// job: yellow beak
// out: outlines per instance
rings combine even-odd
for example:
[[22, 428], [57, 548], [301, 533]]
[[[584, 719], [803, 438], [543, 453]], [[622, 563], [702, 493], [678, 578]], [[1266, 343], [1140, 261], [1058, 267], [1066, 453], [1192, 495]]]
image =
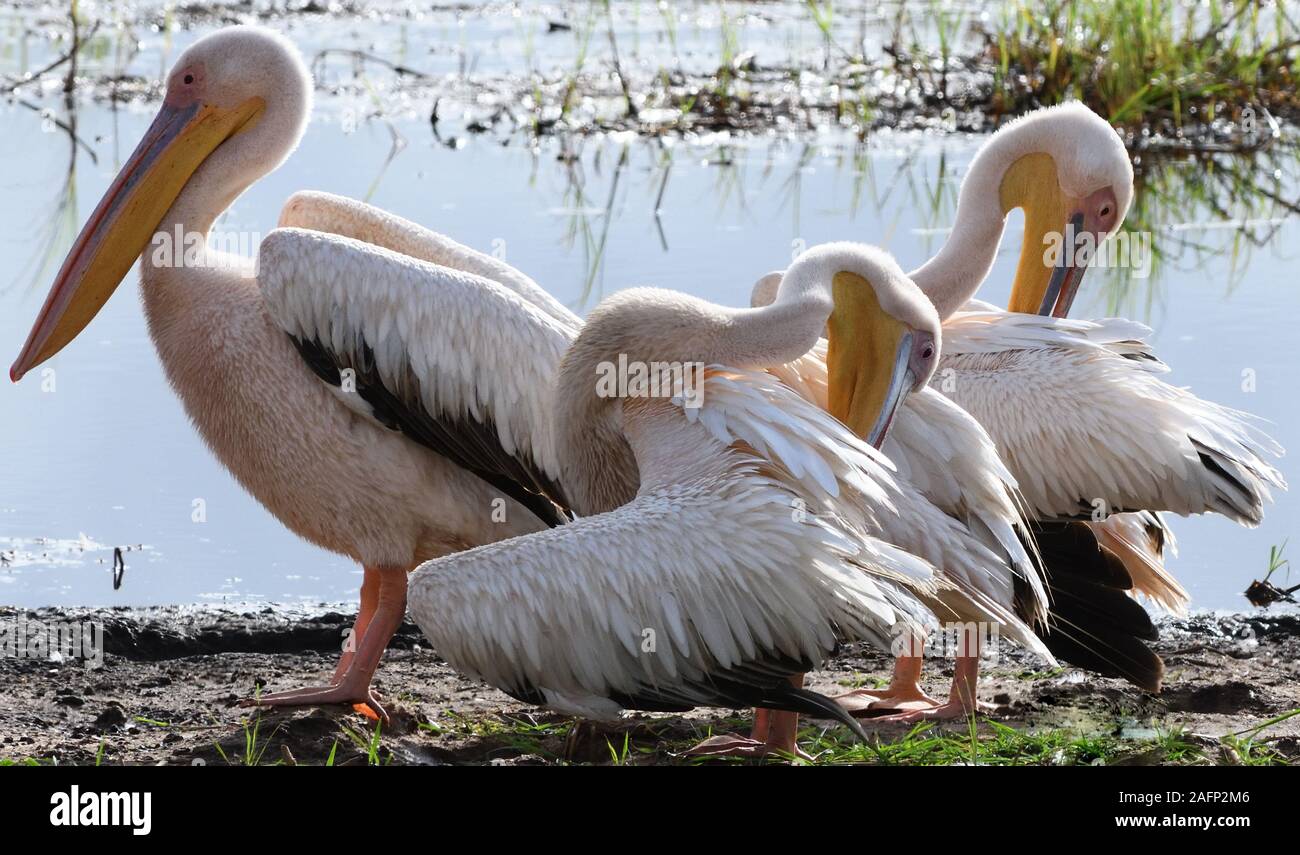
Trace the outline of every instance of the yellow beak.
[[834, 308], [828, 322], [828, 411], [866, 441], [878, 448], [883, 442], [897, 410], [917, 381], [911, 365], [913, 334], [909, 327], [891, 316], [881, 308], [874, 289], [865, 278], [849, 272], [839, 272], [833, 278]]
[[[1007, 170], [1000, 188], [1000, 201], [1004, 214], [1017, 207], [1023, 208], [1025, 220], [1023, 241], [1008, 311], [1066, 317], [1087, 267], [1075, 263], [1075, 253], [1064, 246], [1082, 234], [1083, 218], [1083, 200], [1069, 196], [1061, 190], [1055, 161], [1049, 154], [1038, 152], [1021, 157]], [[1048, 264], [1045, 258], [1051, 241], [1055, 241], [1061, 257], [1056, 264]]]
[[197, 102], [182, 106], [165, 103], [79, 234], [61, 268], [21, 352], [11, 368], [10, 377], [15, 382], [34, 367], [52, 357], [79, 334], [104, 305], [142, 251], [186, 183], [210, 153], [231, 136], [252, 125], [265, 107], [261, 98], [252, 98], [232, 109], [203, 105]]

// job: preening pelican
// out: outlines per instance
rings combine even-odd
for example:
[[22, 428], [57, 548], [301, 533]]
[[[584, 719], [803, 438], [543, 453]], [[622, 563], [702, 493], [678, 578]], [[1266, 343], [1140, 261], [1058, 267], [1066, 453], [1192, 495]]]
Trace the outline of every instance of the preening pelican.
[[[999, 129], [977, 153], [963, 182], [953, 231], [937, 255], [910, 275], [933, 302], [943, 322], [944, 354], [935, 385], [985, 426], [1035, 517], [1053, 591], [1046, 641], [1064, 660], [1158, 691], [1164, 664], [1145, 644], [1157, 634], [1144, 610], [1126, 596], [1137, 587], [1154, 600], [1179, 608], [1187, 596], [1160, 564], [1160, 553], [1170, 542], [1157, 512], [1221, 514], [1247, 525], [1257, 524], [1272, 489], [1286, 484], [1270, 460], [1282, 450], [1244, 414], [1203, 400], [1160, 379], [1165, 368], [1144, 341], [1148, 328], [1119, 318], [1090, 322], [1062, 319], [1076, 296], [1089, 257], [1072, 253], [1044, 254], [1049, 242], [1081, 238], [1097, 245], [1120, 226], [1132, 198], [1132, 170], [1122, 143], [1108, 123], [1075, 102], [1034, 112]], [[1008, 312], [971, 300], [992, 267], [1008, 213], [1023, 208], [1026, 228]], [[1100, 523], [1090, 522], [1097, 509], [1114, 514]], [[756, 292], [771, 290], [770, 275], [756, 285]]]
[[[870, 532], [942, 568], [949, 587], [931, 607], [950, 625], [999, 625], [1002, 633], [1052, 662], [1050, 655], [1029, 626], [1044, 620], [1047, 604], [1040, 573], [1024, 543], [1029, 541], [1013, 481], [984, 432], [971, 417], [938, 393], [922, 388], [913, 394], [909, 382], [872, 392], [889, 398], [891, 405], [879, 411], [880, 421], [866, 421], [862, 402], [872, 400], [844, 374], [833, 385], [826, 375], [825, 341], [814, 363], [821, 368], [819, 377], [790, 368], [796, 363], [770, 365], [767, 371], [798, 388], [802, 396], [835, 414], [875, 446], [889, 438], [888, 451], [903, 477], [890, 481], [888, 505], [895, 513], [876, 514]], [[841, 364], [891, 364], [901, 358], [889, 333], [862, 339], [844, 319], [861, 326], [865, 319], [903, 317], [914, 331], [909, 334], [915, 358], [933, 359], [939, 348], [939, 324], [931, 305], [887, 255], [875, 259], [880, 288], [837, 291], [841, 308], [830, 320], [842, 326], [831, 336], [843, 353]], [[894, 709], [927, 717], [953, 717], [968, 714], [974, 707], [980, 651], [974, 640], [960, 652], [949, 701], [941, 704], [925, 696], [918, 684], [920, 654], [900, 657], [899, 677], [882, 697], [865, 702], [873, 693], [864, 690], [845, 705], [858, 711]], [[754, 730], [759, 739], [719, 738], [698, 753], [745, 753], [769, 751], [773, 743], [761, 737], [770, 724], [782, 732], [781, 717], [759, 712]], [[504, 284], [525, 283], [517, 292], [571, 328], [580, 322], [522, 273]], [[611, 469], [630, 488], [636, 484], [636, 472], [625, 464]], [[864, 296], [880, 293], [889, 311]], [[464, 257], [473, 250], [445, 251], [446, 258]], [[767, 304], [774, 299], [780, 276], [772, 280]], [[862, 249], [849, 246], [838, 249], [851, 255]], [[428, 240], [451, 242], [443, 236], [430, 236]], [[568, 483], [570, 496], [578, 488]], [[313, 334], [332, 336], [322, 329]]]
[[[535, 309], [536, 322], [516, 331], [496, 320], [497, 308], [523, 302], [513, 271], [483, 255], [445, 257], [446, 247], [371, 210], [304, 194], [287, 204], [283, 220], [352, 233], [360, 240], [289, 228], [271, 231], [261, 246], [254, 276], [252, 262], [207, 249], [177, 268], [147, 248], [155, 232], [207, 235], [218, 216], [252, 183], [278, 166], [297, 147], [310, 111], [312, 83], [296, 50], [280, 36], [260, 28], [234, 27], [204, 37], [181, 54], [170, 76], [160, 112], [77, 238], [13, 367], [14, 381], [65, 347], [91, 320], [142, 253], [142, 297], [151, 335], [169, 380], [204, 440], [242, 485], [293, 532], [320, 546], [351, 557], [365, 567], [353, 649], [342, 654], [330, 686], [261, 696], [261, 704], [365, 703], [383, 713], [370, 687], [372, 675], [405, 609], [406, 573], [423, 561], [476, 545], [543, 529], [564, 517], [547, 495], [559, 497], [545, 393], [552, 376], [512, 356], [518, 342], [558, 360], [571, 339], [562, 320]], [[477, 302], [464, 307], [444, 337], [411, 341], [411, 350], [395, 353], [397, 335], [439, 309], [440, 288], [469, 280]], [[299, 335], [313, 312], [345, 311], [361, 333], [319, 340]], [[421, 256], [511, 281], [511, 289], [410, 257]], [[373, 378], [399, 361], [412, 373], [385, 386]], [[426, 406], [412, 408], [404, 395], [418, 385]], [[381, 250], [365, 240], [391, 244], [409, 256]]]
[[[1037, 555], [1024, 518], [1015, 481], [1001, 461], [989, 436], [971, 416], [929, 386], [916, 389], [897, 407], [886, 435], [845, 407], [844, 382], [827, 371], [828, 356], [838, 332], [831, 326], [825, 339], [798, 360], [768, 369], [806, 399], [828, 410], [882, 450], [895, 467], [911, 499], [924, 508], [882, 520], [882, 537], [932, 562], [941, 575], [997, 613], [999, 626], [1012, 638], [1050, 660], [1050, 656], [1032, 630], [1047, 618], [1048, 602]], [[885, 691], [860, 689], [838, 698], [843, 706], [857, 713], [875, 715], [894, 709], [893, 721], [964, 717], [979, 708], [976, 692], [981, 649], [972, 645], [956, 651], [956, 666], [948, 700], [942, 703], [929, 697], [919, 684], [923, 661], [920, 650], [899, 650], [891, 683]], [[769, 305], [783, 274], [766, 275], [754, 289], [753, 305]], [[974, 620], [959, 605], [948, 610], [944, 619], [952, 625]], [[920, 301], [925, 296], [900, 274], [900, 278]], [[941, 334], [936, 313], [931, 334], [937, 342]], [[840, 347], [849, 337], [839, 330]], [[944, 536], [960, 535], [955, 543]]]
[[[554, 406], [562, 485], [582, 515], [573, 523], [428, 562], [411, 576], [410, 612], [447, 662], [518, 697], [587, 716], [607, 716], [625, 708], [680, 709], [703, 703], [750, 704], [798, 713], [787, 678], [811, 669], [828, 652], [830, 607], [819, 598], [829, 594], [841, 612], [870, 604], [864, 615], [909, 616], [909, 635], [933, 612], [983, 621], [1016, 620], [954, 578], [937, 579], [930, 564], [902, 550], [890, 529], [918, 542], [933, 534], [940, 550], [969, 550], [964, 566], [973, 572], [1000, 559], [967, 530], [892, 476], [887, 461], [831, 417], [758, 368], [782, 365], [806, 351], [829, 323], [833, 351], [828, 360], [837, 405], [871, 437], [882, 437], [908, 393], [927, 382], [938, 355], [938, 322], [933, 309], [887, 256], [855, 245], [828, 245], [810, 250], [793, 264], [770, 308], [728, 309], [670, 292], [636, 288], [610, 297], [594, 311], [559, 367]], [[600, 368], [622, 358], [641, 363], [707, 364], [699, 410], [684, 408], [682, 395], [670, 400], [602, 396], [596, 381]], [[728, 753], [794, 751], [794, 717], [771, 713], [753, 740], [735, 740]], [[892, 623], [842, 615], [834, 621], [853, 637], [880, 638]], [[825, 551], [829, 531], [871, 560]], [[874, 588], [842, 589], [857, 574]], [[817, 643], [792, 640], [796, 631], [817, 638]], [[887, 556], [907, 572], [880, 565]], [[648, 631], [658, 646], [643, 646]]]
[[[1283, 449], [1256, 426], [1252, 416], [1203, 400], [1160, 379], [1166, 369], [1145, 342], [1149, 329], [1117, 318], [1091, 322], [1065, 320], [1089, 260], [1060, 253], [1054, 265], [1044, 251], [1056, 234], [1070, 241], [1069, 224], [1095, 246], [1120, 226], [1132, 195], [1132, 170], [1120, 139], [1107, 123], [1080, 104], [1070, 104], [1033, 113], [997, 132], [977, 155], [963, 184], [952, 235], [937, 256], [912, 275], [945, 314], [946, 363], [952, 382], [941, 387], [988, 428], [1036, 516], [1057, 521], [1115, 514], [1091, 526], [1090, 534], [1121, 559], [1127, 572], [1118, 582], [1076, 575], [1068, 563], [1056, 566], [1058, 619], [1048, 643], [1061, 655], [1107, 673], [1122, 675], [1148, 689], [1159, 689], [1164, 663], [1141, 642], [1147, 623], [1116, 591], [1138, 586], [1154, 600], [1180, 609], [1187, 596], [1159, 562], [1167, 531], [1154, 512], [1217, 513], [1249, 526], [1259, 523], [1271, 489], [1286, 486], [1271, 460]], [[1016, 206], [1024, 209], [1026, 227], [1008, 313], [975, 306], [956, 313], [980, 284], [961, 269], [989, 269], [1007, 212]], [[1052, 528], [1068, 539], [1082, 536], [1078, 525], [1057, 523], [1040, 534], [1041, 543]], [[1112, 625], [1098, 624], [1085, 635], [1077, 625], [1100, 612], [1112, 617]]]

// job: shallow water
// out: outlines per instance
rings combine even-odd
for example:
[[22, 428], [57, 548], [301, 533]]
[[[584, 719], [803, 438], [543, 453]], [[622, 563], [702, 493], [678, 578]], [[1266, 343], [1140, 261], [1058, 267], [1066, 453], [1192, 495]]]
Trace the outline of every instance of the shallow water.
[[[880, 134], [865, 149], [839, 143], [812, 145], [772, 138], [742, 143], [723, 136], [669, 145], [615, 136], [569, 144], [575, 162], [558, 160], [558, 140], [531, 149], [519, 138], [467, 137], [452, 147], [434, 138], [427, 121], [413, 117], [355, 122], [328, 96], [301, 147], [288, 163], [244, 195], [218, 228], [265, 235], [289, 193], [310, 187], [362, 198], [484, 250], [496, 250], [582, 314], [612, 291], [639, 284], [681, 289], [725, 304], [744, 305], [755, 277], [786, 264], [800, 246], [837, 238], [884, 244], [910, 269], [938, 249], [951, 218], [958, 180], [980, 139]], [[65, 604], [107, 605], [257, 600], [312, 601], [354, 599], [361, 576], [351, 562], [305, 545], [247, 496], [205, 449], [167, 386], [143, 324], [134, 272], [88, 329], [52, 362], [54, 391], [44, 390], [39, 370], [0, 394], [0, 601], [25, 606]], [[1293, 373], [1300, 357], [1293, 326], [1300, 304], [1294, 273], [1300, 234], [1295, 217], [1249, 227], [1273, 237], [1248, 252], [1231, 252], [1238, 228], [1224, 221], [1259, 215], [1259, 208], [1217, 212], [1168, 203], [1154, 215], [1157, 245], [1170, 254], [1177, 240], [1205, 246], [1167, 260], [1121, 300], [1117, 273], [1091, 271], [1073, 314], [1096, 317], [1116, 308], [1155, 327], [1157, 351], [1174, 369], [1172, 380], [1212, 399], [1271, 419], [1273, 435], [1287, 447], [1300, 446]], [[99, 158], [97, 166], [82, 150], [68, 191], [69, 141], [34, 111], [0, 105], [0, 193], [0, 354], [15, 356], [70, 240], [149, 121], [150, 111], [83, 103], [77, 111], [77, 131]], [[1216, 519], [1175, 520], [1182, 555], [1170, 563], [1200, 608], [1244, 608], [1239, 592], [1265, 571], [1270, 547], [1291, 536], [1297, 500], [1283, 493], [1257, 531]], [[1014, 222], [983, 298], [1004, 303], [1020, 242]], [[112, 589], [112, 546], [128, 547], [123, 588]], [[1296, 197], [1295, 171], [1285, 169], [1267, 183], [1289, 200]], [[406, 143], [391, 161], [392, 127]], [[1245, 370], [1254, 371], [1255, 391], [1242, 390]], [[207, 519], [195, 522], [196, 501], [201, 501]]]

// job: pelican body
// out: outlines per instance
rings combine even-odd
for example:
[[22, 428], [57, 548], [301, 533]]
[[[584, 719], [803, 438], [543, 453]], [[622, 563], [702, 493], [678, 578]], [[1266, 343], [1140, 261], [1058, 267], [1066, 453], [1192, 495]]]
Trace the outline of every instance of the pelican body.
[[[365, 569], [353, 642], [342, 654], [330, 686], [260, 697], [259, 703], [364, 703], [383, 714], [369, 684], [386, 644], [405, 613], [406, 573], [421, 562], [491, 541], [540, 530], [561, 521], [553, 504], [517, 483], [545, 481], [549, 452], [484, 414], [480, 399], [510, 391], [499, 378], [479, 377], [459, 399], [441, 402], [427, 425], [403, 421], [392, 396], [351, 392], [340, 376], [342, 367], [364, 376], [375, 353], [355, 354], [355, 365], [323, 364], [343, 343], [306, 341], [293, 335], [307, 306], [352, 294], [362, 303], [377, 346], [391, 326], [408, 323], [409, 305], [440, 279], [473, 275], [430, 265], [412, 279], [407, 268], [372, 269], [369, 241], [387, 242], [414, 256], [421, 255], [509, 278], [515, 274], [486, 256], [445, 258], [445, 247], [368, 207], [316, 194], [298, 194], [283, 209], [280, 228], [266, 236], [255, 263], [206, 248], [206, 237], [218, 217], [247, 187], [288, 158], [305, 130], [311, 106], [311, 80], [295, 48], [275, 33], [255, 27], [232, 27], [202, 38], [178, 57], [157, 116], [79, 234], [10, 373], [14, 382], [59, 351], [84, 328], [141, 256], [141, 294], [150, 334], [168, 378], [205, 443], [245, 489], [292, 531], [312, 543], [358, 561]], [[451, 349], [434, 360], [455, 365], [459, 348], [493, 348], [508, 363], [513, 334], [468, 313], [460, 330], [433, 345]], [[179, 266], [165, 266], [149, 248], [154, 233], [203, 235], [202, 251]], [[519, 478], [492, 479], [484, 459], [509, 460]], [[557, 356], [568, 340], [551, 324]]]
[[[853, 432], [881, 443], [908, 395], [925, 386], [939, 357], [938, 320], [932, 307], [886, 255], [854, 245], [834, 244], [811, 249], [794, 262], [771, 306], [731, 310], [666, 290], [635, 289], [610, 297], [595, 310], [558, 365], [553, 407], [562, 488], [580, 516], [571, 524], [430, 561], [411, 576], [411, 612], [434, 646], [454, 666], [528, 701], [587, 716], [606, 717], [625, 709], [686, 709], [699, 703], [760, 706], [753, 738], [717, 737], [696, 753], [754, 755], [794, 752], [794, 713], [828, 711], [807, 706], [801, 675], [825, 659], [827, 641], [804, 637], [831, 621], [838, 635], [878, 640], [888, 632], [914, 637], [924, 624], [952, 617], [1013, 625], [1028, 644], [1037, 645], [1032, 630], [955, 574], [940, 577], [922, 552], [970, 553], [962, 567], [972, 571], [1004, 560], [894, 474], [893, 465]], [[667, 402], [598, 394], [597, 369], [624, 357], [648, 364], [694, 362], [707, 366], [700, 409], [686, 409], [679, 393]], [[804, 354], [829, 327], [828, 390], [833, 407], [855, 432], [768, 372]], [[815, 544], [850, 542], [857, 558]], [[836, 600], [860, 605], [836, 618]]]
[[[1217, 513], [1246, 525], [1257, 525], [1273, 490], [1286, 483], [1271, 461], [1283, 451], [1248, 415], [1204, 400], [1161, 379], [1166, 368], [1145, 341], [1151, 330], [1125, 320], [1076, 321], [1066, 319], [1087, 268], [1087, 254], [1046, 252], [1051, 240], [1087, 239], [1096, 247], [1121, 225], [1133, 194], [1132, 168], [1121, 140], [1109, 124], [1080, 104], [1070, 103], [1030, 113], [996, 132], [977, 153], [963, 181], [953, 231], [938, 254], [908, 275], [933, 302], [943, 323], [944, 353], [934, 386], [975, 417], [988, 432], [1032, 513], [1053, 588], [1053, 608], [1043, 634], [1054, 651], [1067, 660], [1157, 691], [1163, 679], [1163, 662], [1146, 644], [1157, 636], [1147, 613], [1127, 596], [1140, 591], [1171, 610], [1181, 610], [1188, 596], [1162, 565], [1162, 554], [1173, 542], [1158, 513]], [[992, 268], [1009, 213], [1024, 210], [1024, 235], [1008, 312], [972, 299]], [[769, 273], [755, 285], [755, 302], [765, 301], [781, 275]]]
[[[1164, 663], [1146, 645], [1157, 633], [1144, 611], [1124, 595], [1140, 592], [1172, 611], [1182, 611], [1189, 597], [1163, 565], [1163, 554], [1174, 542], [1159, 513], [1216, 513], [1248, 526], [1258, 525], [1273, 490], [1286, 487], [1273, 461], [1283, 450], [1249, 415], [1202, 399], [1162, 378], [1168, 370], [1147, 344], [1150, 329], [1123, 319], [1080, 321], [1066, 319], [1087, 266], [1088, 256], [1050, 258], [1049, 244], [1085, 233], [1095, 247], [1121, 225], [1133, 194], [1132, 168], [1122, 142], [1108, 123], [1076, 102], [1032, 113], [997, 132], [975, 157], [962, 187], [952, 234], [937, 256], [912, 274], [945, 318], [947, 393], [987, 427], [1036, 517], [1042, 550], [1054, 556], [1059, 605], [1047, 639], [1058, 655], [1103, 673], [1124, 677], [1148, 690], [1160, 689]], [[1019, 206], [1025, 213], [1025, 232], [1007, 312], [971, 300], [993, 261], [1007, 212]], [[1112, 560], [1107, 574], [1080, 573], [1069, 552], [1094, 541]]]

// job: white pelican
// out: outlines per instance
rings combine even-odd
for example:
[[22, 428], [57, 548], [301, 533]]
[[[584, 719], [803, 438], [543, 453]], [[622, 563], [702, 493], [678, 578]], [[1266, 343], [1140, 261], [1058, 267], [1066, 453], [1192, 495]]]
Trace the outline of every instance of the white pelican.
[[[887, 256], [856, 245], [835, 244], [814, 248], [795, 261], [771, 307], [731, 310], [668, 291], [636, 289], [611, 296], [594, 311], [560, 366], [554, 408], [563, 485], [583, 516], [571, 524], [430, 561], [411, 575], [410, 612], [447, 662], [520, 698], [584, 716], [605, 717], [627, 708], [668, 709], [740, 701], [795, 712], [785, 680], [825, 657], [827, 646], [781, 642], [791, 623], [809, 634], [826, 624], [827, 610], [808, 603], [809, 590], [830, 585], [806, 567], [801, 542], [835, 531], [886, 555], [910, 539], [942, 554], [968, 552], [952, 562], [972, 575], [1003, 561], [974, 534], [889, 474], [888, 463], [849, 431], [769, 375], [748, 369], [782, 365], [807, 350], [830, 321], [835, 405], [878, 441], [913, 387], [923, 387], [938, 357], [938, 321], [931, 306]], [[1050, 659], [1029, 628], [998, 603], [967, 588], [962, 573], [935, 578], [930, 563], [914, 558], [926, 571], [877, 573], [931, 609], [970, 620], [998, 622]], [[623, 358], [644, 363], [708, 364], [700, 409], [683, 408], [683, 396], [670, 400], [603, 396], [597, 383], [600, 369]], [[706, 753], [758, 754], [794, 750], [794, 717], [773, 714], [756, 723], [756, 739], [724, 738]], [[762, 662], [765, 700], [734, 677]], [[790, 511], [792, 507], [825, 508], [820, 531]], [[844, 564], [844, 558], [822, 554], [813, 565]], [[656, 648], [642, 646], [648, 630]]]
[[[828, 371], [828, 357], [836, 337], [833, 326], [827, 336], [800, 359], [768, 369], [802, 395], [838, 417], [859, 435], [876, 444], [896, 466], [910, 499], [925, 508], [882, 520], [882, 537], [932, 562], [943, 577], [996, 612], [1001, 629], [1034, 652], [1052, 660], [1034, 632], [1048, 617], [1048, 599], [1032, 537], [1023, 518], [1016, 482], [1000, 460], [992, 440], [970, 415], [928, 386], [915, 390], [896, 409], [886, 435], [846, 407], [843, 383]], [[919, 685], [923, 661], [920, 651], [904, 649], [898, 652], [891, 684], [884, 691], [859, 689], [840, 697], [841, 704], [858, 714], [877, 715], [892, 710], [899, 713], [888, 720], [903, 721], [965, 717], [981, 707], [976, 695], [981, 649], [971, 646], [957, 650], [952, 686], [946, 703], [931, 699]], [[753, 292], [755, 306], [769, 305], [783, 276], [776, 272], [763, 278]], [[950, 624], [972, 620], [957, 605], [946, 612]], [[1100, 563], [1105, 558], [1095, 549], [1079, 556]], [[950, 545], [947, 537], [960, 532], [960, 539]], [[841, 331], [840, 343], [849, 338]]]
[[[1144, 622], [1115, 591], [1135, 588], [1176, 611], [1187, 595], [1160, 563], [1168, 532], [1155, 512], [1218, 513], [1250, 527], [1259, 523], [1272, 488], [1285, 488], [1285, 480], [1269, 460], [1283, 451], [1248, 415], [1204, 400], [1159, 378], [1166, 369], [1145, 342], [1149, 329], [1117, 318], [1091, 322], [1065, 320], [1088, 261], [1063, 254], [1053, 266], [1043, 252], [1055, 233], [1069, 238], [1068, 225], [1096, 246], [1122, 222], [1133, 192], [1132, 170], [1120, 139], [1109, 124], [1078, 103], [1032, 113], [996, 133], [975, 157], [962, 187], [953, 232], [939, 254], [912, 275], [945, 315], [946, 363], [951, 382], [940, 387], [986, 426], [1036, 515], [1048, 520], [1105, 518], [1089, 525], [1096, 540], [1122, 558], [1127, 573], [1116, 581], [1077, 576], [1068, 565], [1056, 565], [1059, 619], [1047, 641], [1062, 657], [1158, 690], [1164, 664], [1128, 631]], [[1022, 207], [1026, 225], [1008, 313], [973, 305], [957, 313], [982, 282], [965, 271], [991, 267], [1007, 211]], [[1090, 638], [1070, 625], [1102, 612], [1115, 620], [1092, 629]], [[1081, 536], [1076, 524], [1063, 533], [1067, 539]]]
[[[363, 702], [384, 713], [369, 685], [384, 648], [405, 609], [406, 571], [424, 560], [561, 522], [567, 499], [552, 440], [549, 391], [559, 357], [572, 339], [572, 314], [548, 309], [530, 282], [503, 265], [371, 208], [318, 194], [298, 194], [287, 203], [278, 228], [263, 241], [256, 264], [202, 248], [182, 266], [170, 266], [148, 247], [154, 234], [206, 237], [217, 217], [249, 185], [284, 161], [300, 139], [310, 109], [310, 81], [294, 48], [271, 32], [240, 26], [202, 38], [179, 57], [158, 116], [74, 243], [11, 374], [15, 380], [59, 351], [87, 325], [143, 251], [142, 296], [152, 336], [170, 381], [206, 442], [242, 484], [293, 531], [319, 545], [353, 557], [366, 568], [353, 651], [342, 654], [331, 685], [263, 696], [263, 705]], [[635, 489], [636, 477], [606, 473]], [[522, 318], [518, 329], [500, 320]]]
[[[1046, 618], [1047, 599], [1039, 571], [1024, 544], [1032, 541], [1021, 513], [1015, 482], [999, 459], [995, 447], [978, 423], [945, 397], [924, 387], [911, 394], [905, 384], [888, 390], [896, 404], [876, 423], [849, 407], [854, 394], [842, 377], [834, 394], [825, 369], [827, 341], [822, 340], [814, 354], [791, 363], [767, 366], [769, 372], [842, 420], [874, 446], [886, 441], [885, 450], [901, 474], [889, 502], [898, 512], [877, 516], [872, 533], [921, 557], [940, 568], [951, 587], [937, 610], [950, 623], [997, 623], [1004, 634], [1051, 661], [1050, 655], [1030, 628]], [[972, 646], [959, 653], [949, 700], [942, 704], [927, 697], [918, 686], [921, 656], [901, 656], [895, 681], [888, 692], [856, 691], [843, 704], [858, 712], [877, 714], [891, 709], [918, 714], [912, 717], [963, 717], [978, 706], [975, 696], [980, 650]], [[925, 298], [900, 272], [893, 273], [889, 295], [897, 303], [911, 302], [912, 324], [919, 329], [913, 344], [919, 354], [929, 345], [939, 349], [937, 315], [931, 326]], [[517, 272], [512, 280], [496, 278], [522, 295], [572, 329], [583, 323], [531, 280]], [[898, 357], [887, 349], [887, 342], [855, 341], [850, 330], [840, 329], [840, 347], [859, 354], [862, 361], [890, 361]], [[707, 747], [707, 753], [750, 753], [755, 741], [726, 736]], [[832, 318], [869, 317], [880, 308], [859, 299], [855, 316], [846, 310]], [[763, 306], [774, 300], [781, 276], [769, 277]], [[443, 252], [443, 258], [466, 258], [474, 251], [461, 247]], [[760, 711], [754, 733], [763, 734], [769, 718]], [[618, 470], [630, 486], [636, 483], [634, 470]], [[884, 257], [876, 264], [893, 272], [897, 264]], [[443, 236], [428, 234], [427, 240], [458, 246]], [[321, 327], [311, 334], [328, 338], [334, 333]], [[1103, 556], [1092, 550], [1092, 561], [1101, 561]]]
[[[1156, 376], [1166, 369], [1143, 340], [1150, 330], [1119, 318], [1088, 322], [1059, 319], [1071, 306], [1086, 267], [1082, 256], [1061, 252], [1054, 266], [1043, 253], [1049, 238], [1088, 235], [1095, 246], [1122, 223], [1134, 189], [1131, 166], [1119, 137], [1106, 122], [1077, 102], [1033, 112], [997, 131], [977, 153], [963, 182], [953, 231], [937, 255], [909, 275], [934, 303], [943, 323], [944, 351], [935, 386], [973, 415], [988, 431], [1042, 529], [1039, 533], [1053, 591], [1047, 643], [1063, 659], [1158, 691], [1164, 663], [1144, 644], [1156, 636], [1148, 616], [1125, 595], [1136, 588], [1160, 603], [1179, 609], [1187, 596], [1159, 563], [1168, 535], [1156, 512], [1221, 514], [1247, 525], [1258, 524], [1272, 488], [1286, 484], [1269, 460], [1282, 449], [1241, 413], [1200, 399]], [[1026, 229], [1008, 312], [971, 300], [992, 267], [1008, 213], [1023, 208]], [[772, 291], [771, 273], [754, 286], [756, 301]], [[1086, 527], [1063, 521], [1091, 519], [1095, 510], [1107, 518]], [[1100, 544], [1107, 560], [1094, 560]]]
[[[407, 385], [386, 387], [368, 381], [394, 359], [391, 333], [415, 322], [416, 311], [437, 311], [440, 284], [474, 277], [408, 259], [385, 278], [365, 265], [370, 244], [340, 238], [330, 241], [329, 269], [319, 267], [317, 233], [284, 228], [267, 235], [256, 263], [206, 248], [176, 267], [148, 246], [155, 233], [207, 236], [215, 220], [246, 188], [288, 158], [304, 132], [311, 104], [311, 80], [293, 45], [267, 29], [234, 27], [206, 36], [178, 56], [159, 113], [77, 238], [13, 367], [14, 381], [62, 349], [88, 324], [142, 253], [141, 290], [151, 335], [170, 382], [205, 442], [242, 485], [291, 530], [317, 545], [351, 557], [365, 568], [352, 648], [342, 654], [330, 686], [261, 696], [262, 704], [365, 703], [383, 713], [370, 687], [373, 672], [404, 613], [407, 572], [427, 559], [556, 524], [563, 516], [545, 494], [558, 496], [544, 395], [550, 376], [511, 356], [521, 336], [557, 361], [570, 340], [561, 320], [537, 310], [538, 322], [517, 331], [491, 319], [496, 306], [521, 300], [506, 290], [476, 289], [481, 301], [446, 339], [421, 341], [414, 346], [428, 406], [415, 413], [403, 405]], [[341, 301], [345, 288], [369, 297], [365, 316], [349, 316], [366, 334], [370, 348], [346, 366], [329, 360], [345, 343], [294, 339], [298, 310], [311, 305], [325, 273]], [[313, 195], [292, 198], [283, 215], [286, 221], [336, 222], [339, 229], [438, 260], [446, 248], [367, 209], [360, 216]], [[509, 280], [514, 273], [486, 256], [447, 259]], [[402, 274], [418, 268], [427, 277], [416, 284]], [[322, 384], [320, 374], [345, 388]]]

